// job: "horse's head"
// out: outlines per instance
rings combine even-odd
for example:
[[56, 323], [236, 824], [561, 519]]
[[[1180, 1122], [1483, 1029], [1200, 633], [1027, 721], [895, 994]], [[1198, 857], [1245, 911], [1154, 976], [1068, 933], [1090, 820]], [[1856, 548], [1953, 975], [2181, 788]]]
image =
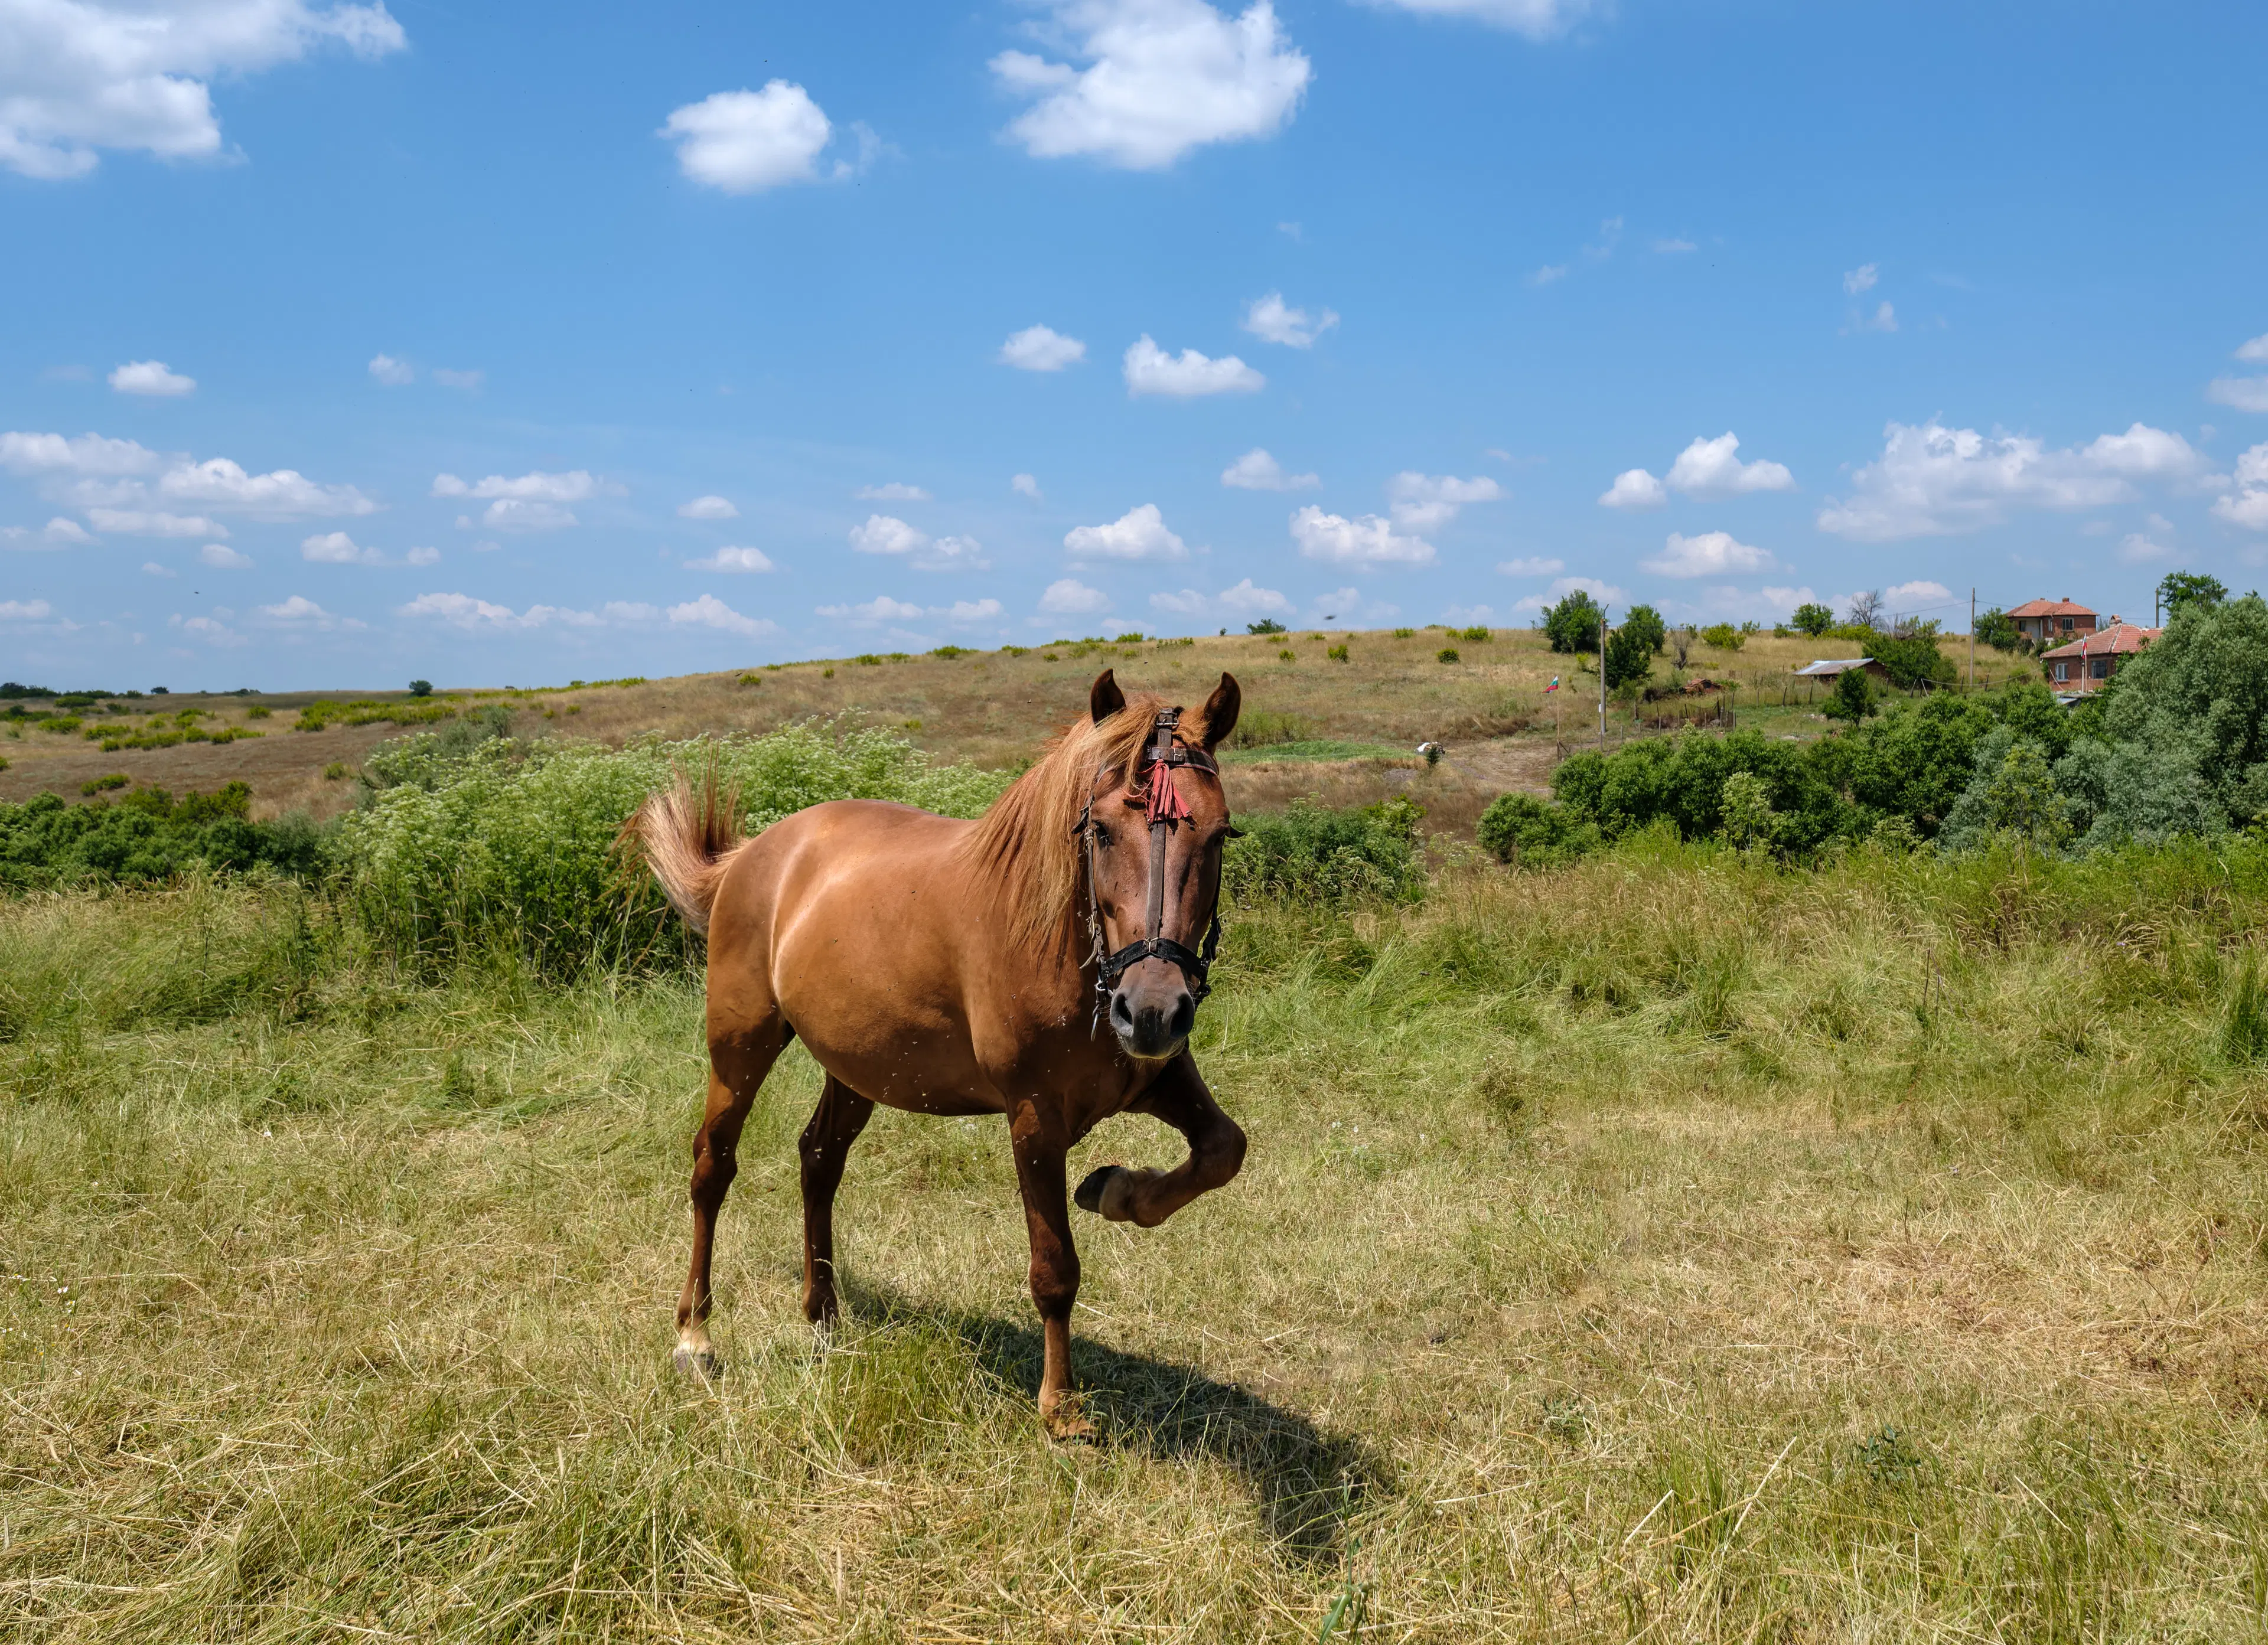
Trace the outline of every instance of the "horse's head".
[[[1110, 1023], [1127, 1054], [1144, 1060], [1170, 1059], [1182, 1048], [1204, 993], [1219, 896], [1222, 852], [1231, 831], [1229, 811], [1211, 753], [1234, 728], [1241, 690], [1226, 672], [1194, 723], [1182, 723], [1179, 709], [1159, 714], [1130, 762], [1098, 773], [1090, 794], [1084, 843], [1094, 914], [1099, 925]], [[1108, 669], [1092, 687], [1089, 711], [1097, 726], [1126, 711], [1126, 699]]]

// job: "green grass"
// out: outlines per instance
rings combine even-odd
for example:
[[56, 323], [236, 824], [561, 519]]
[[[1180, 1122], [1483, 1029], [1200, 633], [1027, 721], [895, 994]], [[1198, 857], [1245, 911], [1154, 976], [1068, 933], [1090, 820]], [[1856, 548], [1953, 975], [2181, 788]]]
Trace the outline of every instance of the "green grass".
[[1320, 738], [1307, 738], [1256, 747], [1221, 750], [1219, 758], [1226, 763], [1255, 764], [1285, 761], [1331, 761], [1358, 760], [1381, 760], [1416, 763], [1416, 757], [1408, 751], [1381, 743]]
[[[1022, 1225], [1000, 1126], [881, 1113], [853, 1154], [838, 1217], [850, 1320], [823, 1351], [800, 1323], [795, 1136], [817, 1091], [813, 1065], [792, 1051], [745, 1139], [719, 1258], [722, 1384], [691, 1388], [666, 1369], [684, 1252], [683, 1169], [703, 1079], [696, 985], [464, 970], [426, 983], [399, 976], [319, 899], [260, 885], [22, 898], [0, 912], [0, 1634], [26, 1641], [1316, 1639], [1336, 1607], [1336, 1640], [2216, 1640], [2258, 1636], [2267, 1600], [2268, 1185], [2256, 931], [2268, 910], [2268, 852], [2250, 844], [2076, 863], [1854, 856], [1814, 873], [1646, 840], [1557, 872], [1449, 874], [1420, 907], [1253, 908], [1233, 919], [1197, 1054], [1254, 1143], [1244, 1176], [1153, 1231], [1083, 1218], [1079, 1364], [1101, 1441], [1051, 1446], [1030, 1410], [1039, 1362]], [[1136, 1118], [1107, 1123], [1071, 1164], [1173, 1159], [1170, 1135]]]

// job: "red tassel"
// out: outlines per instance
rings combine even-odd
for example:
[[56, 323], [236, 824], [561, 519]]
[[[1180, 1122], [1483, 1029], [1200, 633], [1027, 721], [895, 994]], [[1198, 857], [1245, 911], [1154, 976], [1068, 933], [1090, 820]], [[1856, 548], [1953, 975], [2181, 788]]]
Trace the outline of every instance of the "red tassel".
[[1193, 812], [1179, 793], [1175, 780], [1175, 767], [1154, 762], [1151, 768], [1147, 797], [1146, 818], [1149, 824], [1175, 821], [1191, 817]]

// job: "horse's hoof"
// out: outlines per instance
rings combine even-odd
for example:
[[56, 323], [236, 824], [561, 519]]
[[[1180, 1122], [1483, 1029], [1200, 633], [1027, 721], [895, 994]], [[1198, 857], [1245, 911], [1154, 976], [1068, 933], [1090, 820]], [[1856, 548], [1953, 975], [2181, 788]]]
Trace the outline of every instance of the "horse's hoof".
[[680, 1344], [673, 1353], [673, 1366], [679, 1373], [697, 1377], [704, 1381], [713, 1381], [722, 1377], [725, 1363], [711, 1348]]
[[1091, 1213], [1101, 1215], [1105, 1193], [1113, 1177], [1123, 1173], [1125, 1167], [1114, 1164], [1099, 1167], [1087, 1175], [1079, 1186], [1072, 1196], [1078, 1208]]
[[1059, 1399], [1053, 1409], [1042, 1412], [1042, 1422], [1051, 1441], [1061, 1443], [1071, 1443], [1094, 1441], [1098, 1436], [1098, 1430], [1081, 1413], [1075, 1396]]

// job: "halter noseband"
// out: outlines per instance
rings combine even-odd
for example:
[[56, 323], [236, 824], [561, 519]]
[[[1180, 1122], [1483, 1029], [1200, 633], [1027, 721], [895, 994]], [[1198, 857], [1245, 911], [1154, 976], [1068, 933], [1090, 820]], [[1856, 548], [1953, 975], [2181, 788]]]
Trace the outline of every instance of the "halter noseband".
[[1209, 974], [1222, 929], [1217, 886], [1211, 919], [1199, 952], [1163, 936], [1164, 863], [1168, 830], [1191, 813], [1174, 786], [1171, 767], [1187, 766], [1218, 775], [1218, 766], [1208, 753], [1175, 741], [1180, 709], [1160, 710], [1155, 718], [1155, 740], [1147, 749], [1149, 783], [1147, 813], [1152, 848], [1145, 936], [1106, 954], [1096, 886], [1092, 796], [1077, 825], [1085, 843], [1087, 921], [1093, 946], [1087, 959], [1097, 966], [1097, 1027], [1106, 1002], [1127, 968], [1149, 958], [1165, 958], [1182, 970], [1194, 1001], [1200, 1003], [1210, 993]]

